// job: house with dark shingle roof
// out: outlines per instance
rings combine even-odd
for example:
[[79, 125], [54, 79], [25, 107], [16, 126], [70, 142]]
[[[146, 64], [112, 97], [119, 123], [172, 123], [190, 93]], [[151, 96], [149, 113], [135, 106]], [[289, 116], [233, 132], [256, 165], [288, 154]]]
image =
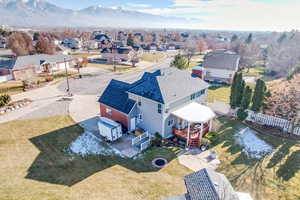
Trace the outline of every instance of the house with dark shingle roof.
[[240, 56], [235, 53], [229, 51], [223, 50], [217, 50], [215, 51], [209, 52], [204, 58], [203, 66], [204, 70], [204, 78], [206, 81], [231, 83], [232, 80], [235, 73], [236, 72], [238, 71], [240, 59]]
[[[191, 116], [197, 115], [198, 119], [203, 119], [206, 114], [200, 109], [206, 106], [199, 104], [205, 104], [207, 99], [207, 92], [209, 85], [205, 81], [193, 77], [190, 72], [184, 71], [174, 68], [167, 68], [158, 70], [152, 73], [147, 72], [137, 81], [133, 83], [127, 83], [115, 80], [111, 81], [99, 99], [101, 116], [119, 122], [130, 131], [134, 131], [138, 128], [147, 131], [151, 134], [159, 133], [162, 137], [167, 138], [174, 136], [174, 130], [182, 130], [182, 133], [186, 133], [185, 130], [194, 122], [188, 122], [182, 113], [182, 120], [179, 113], [174, 114], [178, 109], [182, 109], [180, 112], [188, 112], [184, 109], [196, 105], [200, 110], [194, 110]], [[204, 122], [202, 127], [200, 122], [198, 127], [207, 128], [211, 117]]]
[[205, 168], [197, 172], [185, 176], [184, 181], [186, 186], [187, 192], [186, 194], [170, 197], [163, 199], [164, 200], [250, 200], [252, 199], [249, 194], [235, 192], [231, 184], [225, 176], [225, 175], [216, 172], [210, 169]]

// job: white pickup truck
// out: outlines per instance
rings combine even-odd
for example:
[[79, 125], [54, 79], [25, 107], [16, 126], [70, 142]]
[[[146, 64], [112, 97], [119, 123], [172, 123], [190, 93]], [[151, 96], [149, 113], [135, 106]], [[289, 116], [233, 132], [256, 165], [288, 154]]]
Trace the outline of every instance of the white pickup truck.
[[99, 129], [100, 135], [104, 137], [107, 141], [111, 141], [111, 142], [115, 141], [121, 137], [122, 137], [122, 128], [121, 124], [118, 123], [110, 119], [103, 117], [99, 117], [98, 127]]

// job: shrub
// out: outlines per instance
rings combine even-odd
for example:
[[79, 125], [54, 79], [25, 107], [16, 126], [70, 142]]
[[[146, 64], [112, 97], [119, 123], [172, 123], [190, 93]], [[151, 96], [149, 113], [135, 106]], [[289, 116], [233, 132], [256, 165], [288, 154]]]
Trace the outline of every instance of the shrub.
[[154, 146], [161, 146], [162, 142], [162, 137], [159, 133], [155, 133], [155, 138], [151, 141], [151, 145]]
[[200, 146], [205, 145], [207, 147], [211, 146], [211, 142], [212, 143], [209, 139], [205, 138], [203, 138], [202, 137]]
[[45, 78], [46, 83], [47, 82], [50, 82], [54, 80], [54, 77], [53, 76], [49, 76]]
[[211, 131], [205, 135], [204, 138], [210, 141], [213, 141], [216, 137], [218, 134], [217, 132]]
[[248, 113], [244, 110], [243, 109], [239, 109], [237, 112], [237, 116], [239, 120], [243, 121], [248, 117]]
[[11, 97], [9, 95], [5, 94], [3, 95], [1, 95], [0, 98], [0, 107], [2, 107], [6, 105], [11, 101]]

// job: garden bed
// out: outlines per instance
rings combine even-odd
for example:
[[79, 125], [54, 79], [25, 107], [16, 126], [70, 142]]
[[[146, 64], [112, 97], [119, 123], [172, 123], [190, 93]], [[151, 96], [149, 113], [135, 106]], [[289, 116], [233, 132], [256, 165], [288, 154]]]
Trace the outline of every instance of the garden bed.
[[5, 106], [1, 108], [0, 109], [0, 115], [3, 115], [15, 110], [19, 109], [28, 105], [32, 102], [32, 100], [25, 98], [27, 99], [19, 100], [21, 101], [16, 101], [12, 102]]

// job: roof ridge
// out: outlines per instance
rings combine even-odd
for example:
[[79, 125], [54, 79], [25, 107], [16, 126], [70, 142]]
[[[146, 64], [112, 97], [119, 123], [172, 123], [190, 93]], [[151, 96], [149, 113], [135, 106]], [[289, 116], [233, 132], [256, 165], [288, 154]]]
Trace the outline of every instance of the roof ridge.
[[[218, 199], [220, 199], [218, 192], [217, 192], [214, 184], [209, 174], [207, 169], [205, 168], [204, 167], [204, 171], [206, 175], [208, 178], [210, 184]], [[215, 171], [214, 173], [216, 173]]]

